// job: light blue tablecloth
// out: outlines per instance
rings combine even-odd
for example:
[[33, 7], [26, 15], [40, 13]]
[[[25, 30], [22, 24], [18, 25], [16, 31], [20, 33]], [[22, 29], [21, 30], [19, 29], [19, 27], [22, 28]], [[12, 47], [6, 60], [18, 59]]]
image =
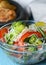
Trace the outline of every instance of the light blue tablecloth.
[[[4, 53], [3, 49], [0, 48], [0, 65], [19, 65], [13, 62], [12, 61], [12, 60], [8, 58], [8, 56]], [[46, 60], [37, 64], [34, 65], [46, 65]]]

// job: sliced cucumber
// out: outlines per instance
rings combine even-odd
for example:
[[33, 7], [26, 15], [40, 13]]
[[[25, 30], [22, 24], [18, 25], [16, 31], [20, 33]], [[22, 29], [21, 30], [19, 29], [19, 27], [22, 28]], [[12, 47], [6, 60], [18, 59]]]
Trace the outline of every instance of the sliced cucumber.
[[12, 27], [14, 27], [18, 26], [22, 24], [22, 21], [17, 21], [19, 22], [14, 22], [12, 25]]
[[35, 45], [41, 45], [43, 42], [39, 39], [38, 38], [34, 44]]
[[29, 43], [33, 44], [37, 39], [37, 36], [36, 35], [32, 35], [29, 40]]
[[20, 26], [16, 26], [15, 30], [16, 28], [16, 32], [17, 31], [20, 33], [25, 27], [25, 25], [21, 24]]

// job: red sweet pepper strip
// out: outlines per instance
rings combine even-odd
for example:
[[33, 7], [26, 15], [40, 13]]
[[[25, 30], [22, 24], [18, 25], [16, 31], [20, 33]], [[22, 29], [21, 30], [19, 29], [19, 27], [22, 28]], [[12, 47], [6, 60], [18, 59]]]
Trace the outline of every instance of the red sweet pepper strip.
[[34, 34], [41, 38], [42, 36], [40, 32], [30, 31], [32, 32], [27, 32], [18, 40], [20, 41], [24, 41], [24, 39], [25, 39], [33, 34]]
[[5, 28], [0, 29], [0, 40], [4, 41], [4, 34], [7, 33], [8, 33], [8, 28], [5, 27]]

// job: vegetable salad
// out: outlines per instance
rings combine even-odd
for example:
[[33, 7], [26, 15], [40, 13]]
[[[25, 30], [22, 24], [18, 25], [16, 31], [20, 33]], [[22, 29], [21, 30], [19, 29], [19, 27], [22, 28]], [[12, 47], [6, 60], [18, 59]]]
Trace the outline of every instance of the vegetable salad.
[[42, 43], [43, 45], [45, 41], [46, 43], [45, 39], [46, 41], [46, 23], [42, 22], [38, 22], [33, 24], [27, 25], [25, 22], [19, 21], [15, 22], [14, 21], [10, 27], [5, 27], [1, 29], [0, 30], [0, 40], [3, 42], [5, 42], [5, 44], [16, 46], [21, 47], [19, 48], [14, 47], [14, 50], [12, 47], [13, 50], [22, 51], [27, 51], [31, 52], [36, 51], [42, 48]]

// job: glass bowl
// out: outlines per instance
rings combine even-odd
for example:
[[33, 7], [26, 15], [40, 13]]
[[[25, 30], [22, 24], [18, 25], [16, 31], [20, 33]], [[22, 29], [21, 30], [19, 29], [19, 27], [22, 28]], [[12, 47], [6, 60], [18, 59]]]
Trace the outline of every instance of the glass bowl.
[[[21, 46], [17, 46], [9, 45], [0, 41], [0, 46], [5, 52], [11, 60], [12, 60], [16, 63], [21, 64], [32, 64], [37, 63], [45, 59], [46, 57], [46, 45], [42, 44], [43, 49], [41, 50], [36, 51], [32, 52], [24, 51], [13, 50], [13, 48], [18, 48], [16, 49], [25, 48], [29, 48], [27, 47]], [[21, 22], [25, 22], [28, 26], [30, 24], [34, 24], [35, 21], [28, 20], [24, 20]], [[10, 23], [9, 23], [1, 27], [0, 29], [2, 29], [2, 28], [11, 26], [12, 22]], [[33, 45], [28, 46], [31, 47], [33, 47]], [[34, 47], [35, 47], [35, 46], [34, 45]]]

